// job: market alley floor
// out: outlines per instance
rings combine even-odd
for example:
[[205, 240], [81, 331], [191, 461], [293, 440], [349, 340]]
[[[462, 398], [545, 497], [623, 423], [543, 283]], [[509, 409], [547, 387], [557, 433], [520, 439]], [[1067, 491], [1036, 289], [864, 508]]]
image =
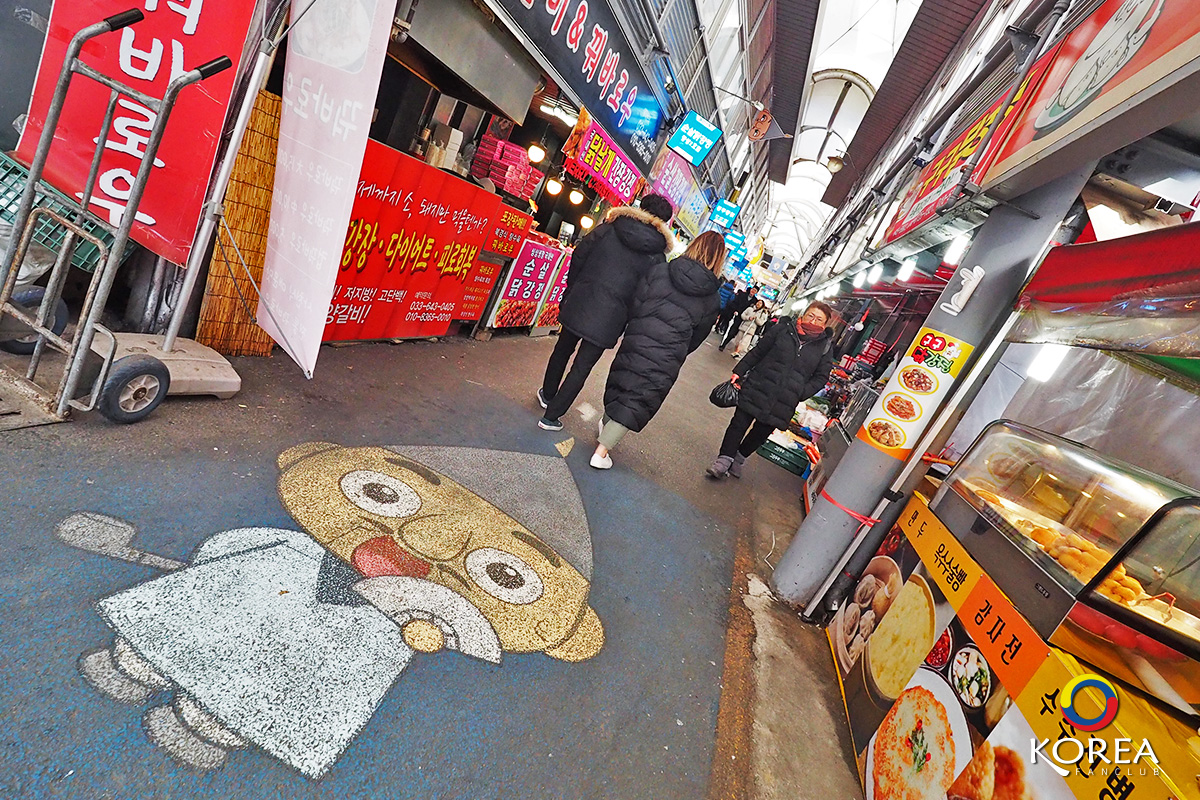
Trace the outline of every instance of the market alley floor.
[[507, 336], [480, 343], [464, 339], [324, 348], [311, 383], [286, 357], [235, 360], [244, 390], [232, 400], [171, 398], [143, 423], [122, 428], [89, 413], [68, 424], [0, 434], [0, 460], [5, 512], [0, 537], [0, 636], [5, 676], [0, 685], [0, 798], [33, 798], [588, 798], [861, 798], [827, 640], [767, 596], [764, 581], [800, 519], [800, 479], [763, 459], [751, 458], [741, 481], [704, 479], [729, 414], [707, 403], [708, 390], [727, 375], [733, 360], [710, 340], [689, 362], [665, 406], [647, 430], [624, 440], [608, 473], [589, 468], [609, 353], [556, 434], [540, 431], [534, 393], [554, 340]]

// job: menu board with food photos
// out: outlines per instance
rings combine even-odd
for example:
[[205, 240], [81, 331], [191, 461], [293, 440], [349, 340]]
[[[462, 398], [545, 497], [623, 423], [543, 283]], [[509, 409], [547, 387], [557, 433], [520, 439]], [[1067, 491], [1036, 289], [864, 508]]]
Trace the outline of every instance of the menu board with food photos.
[[495, 328], [531, 326], [534, 322], [536, 314], [564, 251], [555, 245], [531, 238], [525, 241], [514, 260], [487, 326]]
[[973, 351], [972, 345], [930, 328], [922, 328], [917, 335], [858, 432], [857, 438], [887, 454], [900, 459], [906, 459], [927, 427]]
[[[857, 763], [867, 800], [1132, 800], [1188, 796], [1154, 765], [1089, 762], [1063, 763], [1048, 757], [1034, 758], [1033, 749], [1049, 754], [1059, 739], [1090, 736], [1070, 724], [1061, 707], [1074, 679], [1092, 669], [1046, 644], [918, 495], [911, 501], [827, 629], [845, 698]], [[1120, 736], [1133, 740], [1132, 752], [1149, 732], [1165, 763], [1172, 756], [1171, 743], [1195, 732], [1156, 713], [1147, 700], [1123, 691], [1120, 711], [1111, 727], [1094, 735], [1107, 740], [1110, 757]], [[1103, 710], [1101, 704], [1079, 694], [1076, 703]], [[1073, 743], [1064, 749], [1067, 762], [1074, 754]]]

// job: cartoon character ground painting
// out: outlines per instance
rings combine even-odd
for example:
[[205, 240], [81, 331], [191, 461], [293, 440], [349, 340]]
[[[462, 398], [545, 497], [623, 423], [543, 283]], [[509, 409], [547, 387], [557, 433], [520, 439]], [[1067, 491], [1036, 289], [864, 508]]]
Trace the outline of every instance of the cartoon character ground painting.
[[289, 449], [278, 457], [280, 499], [305, 533], [271, 528], [244, 528], [216, 534], [201, 544], [187, 565], [132, 549], [133, 529], [121, 521], [95, 513], [73, 515], [58, 526], [58, 536], [74, 546], [162, 568], [168, 573], [98, 601], [97, 609], [116, 634], [112, 647], [82, 655], [80, 673], [100, 692], [124, 703], [141, 704], [172, 691], [169, 704], [152, 707], [143, 718], [148, 737], [178, 760], [199, 770], [220, 767], [229, 750], [256, 745], [312, 779], [326, 772], [361, 729], [415, 654], [450, 650], [498, 664], [503, 652], [540, 652], [567, 662], [595, 656], [604, 642], [601, 622], [587, 602], [592, 562], [590, 538], [578, 490], [564, 462], [547, 457], [460, 448], [408, 447], [346, 447], [312, 442]]

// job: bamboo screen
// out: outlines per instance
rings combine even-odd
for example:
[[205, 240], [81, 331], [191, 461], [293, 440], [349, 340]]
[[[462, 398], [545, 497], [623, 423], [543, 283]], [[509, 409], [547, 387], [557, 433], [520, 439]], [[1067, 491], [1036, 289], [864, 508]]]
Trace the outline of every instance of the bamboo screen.
[[[282, 98], [266, 92], [259, 92], [249, 126], [238, 154], [225, 200], [225, 217], [256, 284], [260, 283], [265, 259]], [[242, 302], [253, 313], [257, 312], [258, 294], [238, 260], [226, 230], [221, 225], [219, 233], [220, 246], [215, 247], [209, 268], [206, 290], [200, 311], [197, 340], [227, 356], [250, 355], [270, 355], [274, 342], [247, 314]]]

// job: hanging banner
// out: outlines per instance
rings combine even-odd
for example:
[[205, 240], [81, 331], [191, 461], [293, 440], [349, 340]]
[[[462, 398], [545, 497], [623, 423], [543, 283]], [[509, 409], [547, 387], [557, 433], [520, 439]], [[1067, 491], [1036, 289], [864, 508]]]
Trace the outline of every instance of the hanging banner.
[[664, 148], [660, 153], [651, 172], [651, 192], [667, 197], [675, 209], [675, 221], [692, 237], [697, 236], [708, 213], [708, 206], [690, 167], [684, 159], [669, 149]]
[[608, 200], [616, 205], [627, 205], [633, 200], [642, 184], [642, 179], [636, 167], [604, 131], [596, 123], [585, 109], [581, 109], [576, 126], [564, 147], [566, 158], [564, 166], [569, 173], [576, 177], [589, 178], [593, 187]]
[[[1139, 96], [1150, 100], [1149, 87], [1162, 92], [1195, 72], [1200, 54], [1200, 19], [1194, 3], [1162, 0], [1108, 0], [1069, 33], [1054, 52], [1053, 63], [994, 160], [985, 182], [989, 185], [1017, 167], [1046, 156], [1095, 130], [1098, 118]], [[1122, 119], [1137, 112], [1128, 107], [1121, 110]], [[1100, 153], [1108, 153], [1113, 149], [1110, 141]], [[1085, 155], [1077, 157], [1077, 164], [1087, 159]]]
[[515, 259], [497, 303], [487, 324], [491, 328], [531, 326], [534, 322], [536, 313], [556, 267], [564, 252], [553, 245], [543, 244], [533, 239], [527, 239]]
[[565, 255], [561, 266], [554, 281], [549, 290], [545, 295], [543, 303], [538, 312], [534, 327], [547, 327], [559, 325], [559, 310], [563, 294], [566, 288], [571, 261], [573, 251], [568, 251]]
[[640, 173], [647, 174], [658, 150], [657, 137], [663, 123], [663, 113], [638, 60], [637, 49], [626, 40], [608, 2], [596, 0], [487, 0], [489, 6], [500, 12], [500, 16], [532, 42], [550, 68], [556, 81], [570, 89], [580, 104], [588, 106], [599, 124], [631, 159]]
[[372, 140], [368, 141], [353, 210], [345, 238], [334, 294], [326, 318], [323, 341], [338, 341], [443, 336], [454, 319], [477, 319], [501, 267], [478, 258], [494, 229], [500, 203], [499, 197], [458, 177]]
[[282, 114], [266, 256], [257, 318], [261, 327], [312, 377], [340, 265], [348, 220], [352, 211], [394, 10], [393, 4], [381, 0], [301, 0], [292, 7], [292, 19], [299, 19], [288, 38]]
[[677, 153], [693, 166], [700, 166], [712, 149], [720, 139], [723, 131], [693, 110], [686, 114], [679, 127], [672, 135], [667, 143], [668, 148]]
[[972, 345], [929, 328], [921, 328], [908, 352], [900, 362], [857, 434], [857, 438], [889, 455], [902, 460], [907, 458], [973, 351]]
[[729, 228], [734, 224], [740, 212], [740, 205], [732, 203], [721, 198], [713, 208], [710, 219], [713, 224], [723, 227]]
[[[967, 129], [920, 171], [907, 188], [894, 217], [886, 230], [881, 246], [907, 235], [934, 218], [940, 205], [952, 195], [958, 186], [960, 175], [959, 167], [976, 152], [1004, 102], [1002, 97], [990, 109], [975, 120]], [[1036, 87], [1052, 61], [1052, 54], [1046, 54], [1036, 63], [1014, 97], [987, 150], [974, 170], [972, 180], [978, 183], [991, 166], [1004, 138], [1019, 118], [1032, 87]]]
[[[185, 264], [194, 238], [238, 69], [230, 69], [182, 91], [172, 113], [131, 231], [133, 240], [176, 264]], [[192, 0], [188, 2], [145, 3], [145, 19], [119, 31], [99, 36], [84, 46], [81, 57], [86, 64], [151, 96], [161, 97], [173, 77], [225, 54], [238, 66], [256, 4], [242, 0]], [[43, 177], [58, 190], [81, 200], [111, 89], [79, 74], [73, 78]], [[83, 28], [137, 5], [126, 0], [74, 0], [54, 3], [28, 115], [15, 156], [27, 165], [32, 162], [70, 39]], [[115, 226], [119, 226], [157, 114], [132, 98], [122, 97], [117, 104], [89, 211]]]

